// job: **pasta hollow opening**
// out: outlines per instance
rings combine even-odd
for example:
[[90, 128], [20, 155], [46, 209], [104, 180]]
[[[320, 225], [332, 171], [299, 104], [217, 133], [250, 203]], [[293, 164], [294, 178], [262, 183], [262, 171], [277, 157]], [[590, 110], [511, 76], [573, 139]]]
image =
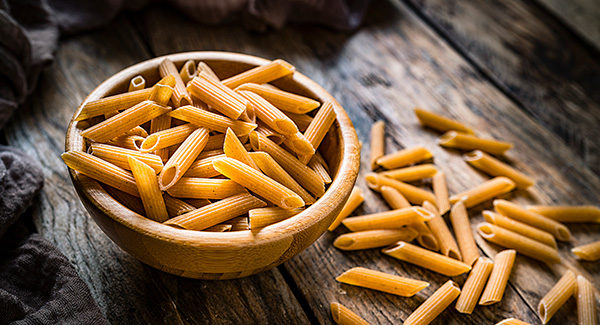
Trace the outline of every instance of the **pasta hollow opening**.
[[286, 197], [288, 198], [284, 198], [282, 201], [283, 208], [288, 209], [296, 208], [302, 206], [304, 206], [304, 203], [300, 198], [296, 197]]
[[140, 76], [135, 76], [131, 81], [132, 86], [135, 87], [143, 87], [144, 84], [145, 86], [145, 82], [144, 78]]
[[160, 184], [161, 188], [166, 189], [170, 188], [175, 183], [173, 182], [177, 179], [176, 177], [178, 173], [178, 169], [177, 166], [170, 166], [164, 170], [160, 176]]
[[348, 247], [352, 245], [355, 241], [353, 239], [346, 237], [340, 237], [336, 240], [336, 244], [339, 246], [344, 247]]
[[439, 143], [447, 143], [451, 141], [457, 136], [457, 132], [455, 131], [451, 131], [444, 133], [439, 139]]
[[369, 187], [372, 189], [374, 189], [378, 188], [379, 182], [378, 184], [378, 179], [375, 174], [370, 174], [365, 177], [365, 178]]
[[558, 239], [562, 241], [568, 241], [570, 237], [570, 234], [568, 230], [562, 227], [558, 227], [557, 230]]
[[538, 310], [539, 308], [539, 314], [541, 319], [543, 323], [546, 323], [546, 307], [544, 303], [543, 302], [539, 304]]
[[448, 257], [455, 259], [460, 261], [461, 259], [461, 258], [460, 254], [453, 249], [452, 249], [448, 251]]
[[492, 238], [494, 237], [494, 233], [490, 225], [486, 224], [483, 224], [478, 226], [478, 230], [479, 230], [481, 236], [485, 238]]
[[438, 250], [439, 248], [437, 241], [432, 235], [428, 234], [422, 234], [424, 235], [419, 235], [419, 240], [422, 245], [423, 246], [431, 250]]
[[254, 131], [250, 133], [249, 138], [250, 144], [252, 149], [256, 151], [259, 151], [259, 140], [258, 133]]
[[157, 145], [159, 141], [159, 137], [155, 136], [151, 136], [143, 140], [141, 139], [137, 139], [134, 141], [140, 141], [140, 146], [139, 144], [140, 149], [142, 152], [146, 152], [153, 151]]
[[465, 160], [470, 161], [478, 160], [484, 157], [481, 151], [477, 150], [475, 151], [469, 152], [465, 154], [464, 153]]

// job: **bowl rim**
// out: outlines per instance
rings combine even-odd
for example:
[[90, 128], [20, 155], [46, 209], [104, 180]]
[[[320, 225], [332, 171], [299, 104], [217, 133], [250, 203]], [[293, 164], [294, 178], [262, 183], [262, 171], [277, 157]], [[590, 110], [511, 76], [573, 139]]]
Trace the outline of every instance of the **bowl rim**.
[[[101, 187], [100, 183], [69, 168], [70, 173], [74, 186], [79, 188], [89, 201], [111, 219], [143, 235], [148, 235], [160, 240], [171, 241], [190, 246], [197, 246], [217, 248], [225, 248], [241, 246], [256, 246], [284, 239], [309, 228], [332, 213], [338, 204], [346, 198], [352, 189], [358, 176], [360, 161], [360, 146], [356, 132], [350, 118], [340, 104], [326, 91], [316, 83], [296, 70], [292, 80], [318, 97], [320, 101], [330, 100], [333, 104], [339, 129], [342, 152], [338, 173], [322, 197], [302, 212], [290, 218], [257, 230], [246, 230], [230, 232], [210, 232], [179, 229], [151, 220], [128, 209], [110, 195]], [[124, 69], [105, 80], [86, 97], [75, 112], [68, 126], [65, 143], [65, 151], [74, 150], [83, 151], [85, 142], [80, 134], [82, 130], [77, 128], [75, 118], [86, 103], [103, 97], [124, 80], [128, 80], [152, 68], [157, 68], [163, 59], [168, 58], [177, 64], [188, 60], [225, 61], [232, 61], [256, 66], [270, 62], [270, 60], [250, 55], [230, 52], [210, 51], [196, 51], [164, 55], [140, 62]]]

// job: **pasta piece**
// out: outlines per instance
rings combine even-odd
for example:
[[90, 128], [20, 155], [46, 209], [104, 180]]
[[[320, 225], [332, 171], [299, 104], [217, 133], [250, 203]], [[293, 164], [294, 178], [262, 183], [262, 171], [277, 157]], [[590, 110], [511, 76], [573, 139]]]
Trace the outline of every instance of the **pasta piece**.
[[167, 75], [160, 80], [152, 87], [152, 91], [147, 99], [161, 105], [166, 106], [171, 99], [176, 83], [176, 78], [172, 75]]
[[341, 211], [329, 227], [328, 230], [333, 231], [341, 224], [343, 220], [351, 214], [359, 205], [363, 203], [364, 199], [362, 192], [359, 187], [354, 186], [348, 198]]
[[298, 132], [298, 128], [293, 121], [276, 107], [260, 96], [252, 92], [246, 91], [238, 91], [239, 94], [249, 102], [255, 109], [255, 113], [258, 118], [259, 119], [276, 132], [284, 134], [294, 134]]
[[394, 153], [386, 155], [377, 159], [376, 163], [381, 166], [388, 170], [403, 167], [426, 160], [431, 159], [433, 156], [430, 151], [423, 147], [413, 147], [415, 148], [404, 149]]
[[505, 200], [495, 200], [493, 203], [496, 211], [501, 214], [508, 217], [522, 222], [550, 233], [557, 239], [563, 241], [569, 241], [571, 236], [570, 232], [567, 227], [560, 223], [536, 213], [527, 210], [515, 204]]
[[405, 297], [411, 297], [420, 291], [428, 287], [429, 283], [427, 282], [399, 276], [386, 273], [361, 267], [356, 267], [346, 271], [336, 278], [338, 282], [380, 291]]
[[470, 134], [460, 133], [453, 131], [448, 131], [441, 136], [438, 140], [439, 145], [449, 148], [465, 150], [479, 150], [496, 155], [501, 155], [514, 146], [510, 143], [492, 139], [482, 139]]
[[427, 127], [434, 129], [438, 131], [443, 132], [454, 130], [454, 131], [472, 134], [474, 133], [472, 129], [469, 128], [463, 124], [453, 119], [448, 118], [420, 108], [415, 108], [414, 111], [421, 124]]
[[260, 84], [267, 83], [293, 73], [295, 69], [292, 65], [281, 59], [278, 59], [264, 65], [258, 66], [223, 80], [224, 85], [232, 89], [246, 83], [253, 83]]
[[278, 207], [268, 207], [264, 208], [253, 209], [249, 211], [249, 229], [256, 229], [264, 227], [281, 221], [289, 218], [303, 211], [305, 208], [285, 209]]
[[128, 87], [128, 92], [136, 91], [141, 90], [145, 88], [146, 81], [144, 77], [140, 75], [138, 75], [130, 80], [129, 89]]
[[546, 245], [534, 240], [498, 226], [487, 223], [482, 223], [477, 226], [479, 234], [486, 240], [503, 247], [513, 249], [522, 254], [547, 263], [550, 264], [554, 264], [560, 262], [560, 258], [556, 249], [554, 249]]
[[201, 71], [188, 85], [187, 90], [194, 96], [198, 98], [211, 107], [233, 120], [237, 120], [246, 109], [249, 104], [247, 100], [237, 93], [225, 86], [220, 82], [212, 79], [206, 71]]
[[263, 135], [271, 140], [277, 144], [280, 145], [284, 142], [285, 138], [285, 136], [274, 131], [269, 128], [260, 121], [258, 121], [257, 124], [258, 125], [255, 131], [262, 135]]
[[344, 306], [338, 303], [331, 303], [330, 306], [332, 317], [335, 323], [339, 325], [368, 325], [370, 324], [353, 312]]
[[248, 217], [244, 216], [240, 216], [223, 222], [223, 224], [231, 224], [232, 226], [231, 231], [236, 231], [249, 230], [249, 222]]
[[165, 164], [158, 178], [161, 190], [166, 190], [173, 186], [183, 176], [205, 146], [208, 140], [208, 130], [205, 128], [198, 128], [186, 139]]
[[95, 142], [105, 142], [112, 139], [133, 128], [161, 115], [169, 112], [170, 108], [156, 104], [150, 101], [144, 101], [130, 108], [123, 112], [116, 115], [85, 130], [80, 135]]
[[380, 191], [381, 186], [389, 186], [394, 188], [400, 192], [408, 201], [414, 204], [421, 205], [426, 201], [435, 202], [435, 197], [433, 193], [411, 185], [386, 177], [373, 173], [368, 173], [365, 178], [369, 187], [376, 191]]
[[216, 74], [207, 64], [201, 61], [198, 65], [197, 68], [197, 74], [203, 72], [210, 78], [216, 81], [220, 81], [219, 77]]
[[148, 136], [148, 132], [143, 128], [140, 126], [138, 126], [124, 133], [123, 135], [127, 136], [132, 135], [136, 135], [144, 138]]
[[425, 222], [417, 222], [408, 226], [415, 229], [419, 233], [417, 239], [418, 243], [425, 248], [435, 252], [439, 251], [439, 244], [436, 238], [433, 234], [430, 229]]
[[[314, 149], [318, 148], [327, 133], [328, 133], [336, 118], [336, 114], [334, 108], [333, 103], [328, 101], [329, 102], [325, 102], [317, 112], [314, 118], [304, 133], [304, 135], [311, 144]], [[309, 162], [312, 154], [307, 155], [301, 155], [299, 159], [301, 163], [305, 164]]]
[[527, 206], [528, 210], [539, 214], [559, 222], [568, 223], [585, 223], [590, 222], [600, 223], [600, 208], [596, 206], [588, 205], [586, 206]]
[[90, 153], [122, 168], [130, 170], [130, 165], [128, 160], [128, 156], [132, 156], [151, 167], [157, 175], [163, 168], [163, 163], [159, 156], [151, 154], [141, 153], [135, 150], [127, 149], [105, 144], [94, 143], [90, 145]]
[[395, 258], [430, 270], [447, 276], [456, 276], [467, 272], [471, 270], [471, 266], [459, 261], [414, 245], [404, 242], [398, 242], [396, 246], [381, 250], [385, 254]]
[[598, 316], [596, 312], [595, 290], [592, 284], [586, 279], [583, 276], [579, 275], [577, 277], [577, 300], [578, 322], [581, 325], [598, 325]]
[[471, 266], [480, 256], [476, 243], [474, 239], [469, 218], [467, 211], [462, 202], [457, 202], [452, 208], [450, 214], [450, 218], [462, 257], [462, 261]]
[[268, 153], [262, 152], [253, 152], [248, 154], [252, 160], [264, 174], [292, 191], [302, 198], [306, 205], [314, 204], [315, 200], [295, 179], [286, 172], [284, 168], [279, 165]]
[[250, 210], [256, 208], [264, 207], [266, 203], [259, 199], [247, 193], [242, 193], [218, 201], [166, 221], [164, 224], [191, 230], [202, 230], [246, 213]]
[[511, 191], [516, 187], [515, 183], [510, 179], [503, 177], [496, 177], [468, 190], [452, 196], [450, 198], [450, 202], [453, 204], [462, 200], [466, 208], [470, 208], [491, 199]]
[[319, 102], [310, 98], [263, 85], [252, 83], [245, 83], [235, 89], [237, 91], [250, 91], [264, 98], [276, 107], [277, 107], [283, 111], [299, 114], [303, 114], [312, 111], [320, 106]]
[[476, 306], [481, 293], [492, 270], [494, 262], [487, 258], [480, 257], [475, 264], [466, 281], [463, 286], [462, 291], [456, 303], [456, 310], [463, 313], [471, 314]]
[[572, 296], [577, 292], [577, 280], [575, 274], [569, 269], [545, 296], [541, 300], [538, 306], [538, 312], [543, 324], [546, 324], [555, 314], [562, 305]]
[[135, 180], [132, 174], [124, 169], [108, 162], [102, 159], [86, 153], [78, 151], [69, 151], [62, 154], [61, 157], [68, 167], [84, 175], [129, 194], [139, 197], [140, 195], [137, 188]]
[[338, 236], [332, 244], [337, 248], [343, 250], [358, 250], [369, 249], [388, 246], [400, 241], [404, 241], [409, 242], [415, 239], [418, 235], [417, 231], [410, 227], [404, 227], [406, 228], [393, 229], [371, 230], [349, 233]]
[[513, 318], [507, 318], [509, 319], [505, 319], [497, 323], [496, 325], [532, 325], [532, 324]]
[[483, 214], [486, 221], [490, 223], [514, 232], [537, 241], [542, 243], [548, 246], [556, 249], [557, 245], [554, 237], [550, 233], [528, 225], [524, 223], [516, 221], [496, 213], [489, 211], [483, 211]]
[[210, 178], [215, 176], [222, 175], [214, 169], [212, 162], [216, 159], [226, 157], [224, 154], [209, 157], [195, 160], [190, 166], [184, 175], [184, 177]]
[[487, 285], [480, 299], [479, 304], [484, 305], [490, 305], [501, 301], [507, 285], [516, 255], [516, 251], [511, 249], [509, 250], [503, 250], [496, 255], [493, 268]]
[[231, 231], [231, 230], [233, 226], [230, 224], [219, 224], [212, 226], [205, 229], [202, 231], [213, 232], [226, 232]]
[[479, 150], [475, 150], [464, 155], [464, 160], [475, 168], [491, 176], [504, 176], [509, 178], [514, 181], [518, 188], [525, 189], [535, 184], [535, 181], [530, 177], [495, 158]]
[[422, 165], [419, 165], [390, 170], [389, 171], [381, 172], [380, 175], [396, 179], [397, 180], [405, 182], [411, 182], [433, 177], [438, 172], [434, 165], [430, 164], [426, 164]]
[[600, 240], [589, 244], [575, 247], [570, 251], [574, 254], [580, 259], [587, 261], [596, 261], [600, 259]]
[[212, 179], [200, 178], [182, 177], [178, 182], [166, 191], [173, 197], [184, 198], [211, 199], [223, 199], [238, 194], [246, 192], [244, 188], [233, 181], [226, 179]]
[[194, 132], [198, 127], [190, 123], [162, 130], [158, 130], [154, 132], [144, 139], [140, 147], [140, 151], [146, 153], [151, 152], [170, 147], [176, 145], [180, 144]]
[[[150, 128], [150, 132], [153, 134], [165, 130], [170, 129], [172, 120], [171, 115], [165, 114], [155, 118], [151, 121]], [[166, 145], [165, 147], [156, 150], [154, 153], [160, 157], [163, 161], [167, 161], [169, 157], [169, 151]], [[190, 133], [196, 128], [191, 126]], [[158, 139], [155, 135], [151, 139]], [[182, 143], [183, 139], [182, 140], [176, 143]], [[144, 145], [142, 144], [142, 150]], [[155, 142], [158, 143], [158, 140]]]
[[450, 204], [448, 191], [445, 173], [440, 171], [433, 175], [432, 184], [434, 194], [436, 198], [436, 204], [439, 210], [441, 215], [443, 215], [450, 210]]
[[284, 112], [297, 126], [300, 132], [305, 132], [308, 127], [314, 118], [306, 114], [297, 114], [288, 112]]
[[256, 124], [235, 120], [191, 106], [183, 106], [175, 110], [170, 113], [171, 117], [186, 121], [199, 126], [223, 133], [225, 133], [228, 128], [231, 128], [237, 136], [247, 135], [255, 129], [257, 125]]
[[284, 135], [285, 139], [284, 142], [288, 147], [292, 149], [292, 151], [300, 156], [309, 155], [313, 157], [315, 153], [315, 149], [305, 136], [302, 133], [298, 132], [294, 134], [288, 134]]
[[184, 63], [184, 64], [180, 70], [179, 74], [182, 81], [184, 85], [186, 85], [196, 76], [198, 71], [197, 72], [196, 66], [193, 60], [189, 60]]
[[385, 121], [378, 121], [372, 125], [370, 134], [371, 140], [371, 148], [370, 146], [371, 151], [370, 156], [371, 170], [375, 170], [378, 166], [376, 162], [379, 158], [385, 155]]
[[124, 136], [119, 136], [109, 141], [108, 140], [108, 144], [124, 148], [126, 149], [135, 150], [139, 151], [142, 144], [145, 138], [140, 136], [130, 135], [122, 135]]
[[447, 225], [437, 210], [437, 209], [430, 201], [425, 201], [422, 207], [432, 213], [432, 218], [426, 220], [426, 223], [429, 227], [436, 238], [439, 245], [441, 251], [443, 255], [453, 258], [457, 260], [462, 260], [461, 254], [457, 244], [449, 229]]
[[214, 134], [210, 135], [209, 140], [207, 143], [205, 148], [202, 154], [203, 154], [207, 151], [211, 150], [220, 149], [221, 151], [219, 154], [224, 154], [223, 148], [226, 135], [225, 133], [217, 133], [219, 134]]
[[162, 222], [166, 221], [169, 217], [158, 183], [154, 169], [133, 157], [129, 155], [128, 160], [129, 160], [130, 168], [135, 179], [136, 185], [146, 213], [146, 217], [155, 221]]
[[186, 85], [183, 81], [174, 63], [169, 59], [165, 57], [159, 65], [159, 72], [162, 78], [171, 75], [175, 78], [175, 82], [174, 89], [171, 99], [174, 107], [178, 107], [186, 105], [190, 105], [193, 103], [189, 93], [188, 93], [186, 89]]
[[420, 207], [411, 207], [409, 208], [401, 209], [366, 215], [348, 218], [344, 219], [342, 222], [350, 231], [359, 231], [379, 229], [399, 228], [403, 226], [419, 222], [427, 221], [435, 217], [432, 213]]
[[207, 199], [186, 199], [186, 202], [190, 204], [196, 208], [199, 208], [207, 205], [212, 203]]
[[82, 121], [94, 117], [120, 110], [125, 110], [148, 99], [152, 91], [152, 87], [147, 89], [143, 89], [106, 97], [93, 101], [87, 102], [75, 118], [75, 121]]
[[397, 209], [408, 208], [412, 206], [408, 201], [399, 191], [392, 187], [388, 186], [381, 186], [380, 191], [384, 199], [391, 209]]
[[321, 159], [315, 158], [321, 155], [313, 155], [307, 166], [310, 168], [318, 174], [325, 184], [330, 184], [332, 181], [331, 177], [328, 172], [325, 164], [322, 163], [324, 159], [320, 158]]
[[121, 204], [130, 210], [142, 216], [146, 213], [142, 202], [140, 198], [124, 192], [116, 189], [110, 186], [104, 185], [102, 186], [110, 196], [114, 198], [117, 202]]
[[251, 191], [277, 205], [285, 209], [303, 207], [305, 203], [300, 196], [271, 178], [234, 159], [228, 158], [221, 158], [214, 161], [213, 165], [217, 171], [231, 179], [237, 183], [247, 188]]
[[227, 157], [235, 159], [253, 168], [258, 171], [260, 171], [259, 167], [253, 160], [248, 153], [243, 145], [239, 140], [231, 129], [227, 129], [226, 136], [223, 147], [224, 152]]
[[196, 207], [184, 201], [174, 198], [167, 194], [164, 194], [163, 197], [169, 217], [175, 217], [180, 215], [191, 211], [196, 209]]
[[404, 321], [404, 325], [425, 325], [430, 323], [441, 313], [460, 295], [461, 291], [456, 283], [451, 280], [449, 280], [436, 291], [424, 302]]

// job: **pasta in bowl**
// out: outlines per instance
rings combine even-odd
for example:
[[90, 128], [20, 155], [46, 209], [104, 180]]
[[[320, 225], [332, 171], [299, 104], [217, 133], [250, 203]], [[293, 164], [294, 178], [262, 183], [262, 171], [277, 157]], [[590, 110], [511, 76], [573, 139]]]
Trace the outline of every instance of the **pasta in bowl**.
[[360, 157], [359, 143], [351, 121], [343, 109], [329, 93], [281, 59], [272, 61], [252, 56], [226, 52], [188, 52], [151, 59], [125, 69], [105, 81], [86, 98], [74, 115], [68, 128], [63, 159], [69, 167], [73, 183], [82, 202], [99, 227], [120, 247], [144, 263], [179, 276], [207, 279], [227, 279], [248, 276], [277, 266], [304, 250], [323, 234], [341, 210], [351, 192], [358, 173]]

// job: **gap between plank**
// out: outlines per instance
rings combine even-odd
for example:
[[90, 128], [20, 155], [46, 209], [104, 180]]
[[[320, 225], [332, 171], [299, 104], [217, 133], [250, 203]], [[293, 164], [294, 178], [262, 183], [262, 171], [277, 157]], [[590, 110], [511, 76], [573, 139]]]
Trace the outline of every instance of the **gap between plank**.
[[276, 267], [278, 271], [279, 271], [290, 290], [300, 305], [300, 306], [309, 320], [310, 324], [318, 324], [319, 322], [316, 316], [305, 297], [301, 292], [293, 278], [285, 268], [282, 264]]

